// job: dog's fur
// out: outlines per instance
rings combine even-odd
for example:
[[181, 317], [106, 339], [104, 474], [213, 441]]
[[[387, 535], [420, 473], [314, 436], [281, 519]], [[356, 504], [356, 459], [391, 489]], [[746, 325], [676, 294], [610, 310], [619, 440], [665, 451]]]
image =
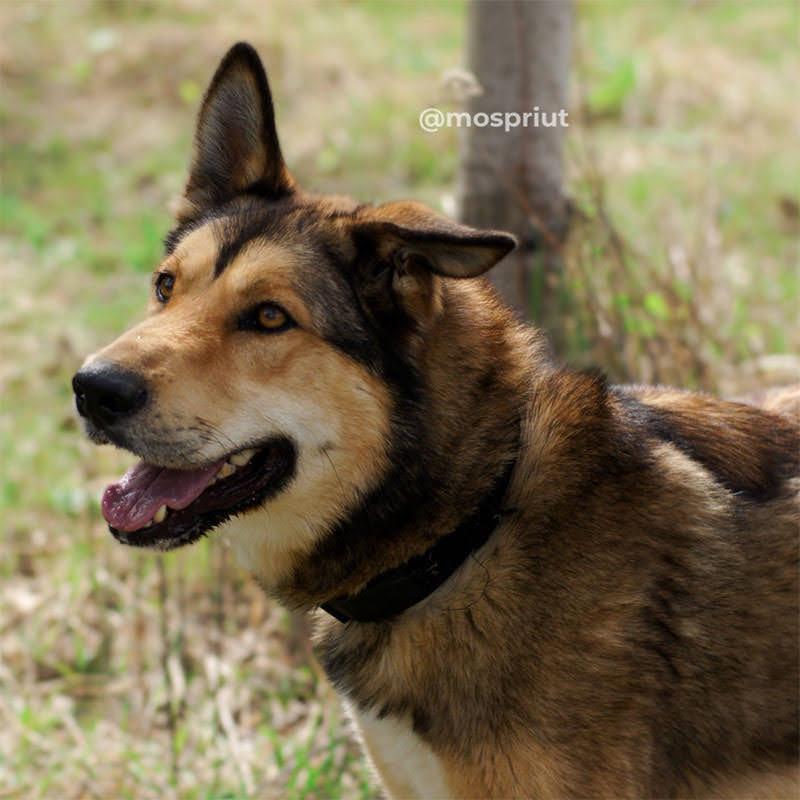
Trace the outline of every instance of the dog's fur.
[[[479, 276], [514, 246], [510, 236], [460, 227], [411, 202], [372, 207], [303, 193], [281, 158], [266, 77], [254, 50], [238, 44], [220, 64], [200, 112], [192, 170], [161, 269], [176, 274], [174, 297], [94, 358], [144, 375], [154, 401], [110, 438], [157, 465], [192, 468], [271, 435], [289, 438], [297, 453], [294, 474], [277, 494], [221, 526], [246, 566], [270, 594], [293, 608], [314, 609], [334, 597], [355, 593], [373, 577], [423, 552], [472, 512], [510, 461], [516, 460], [503, 518], [490, 538], [442, 587], [395, 619], [378, 623], [342, 623], [317, 611], [316, 651], [359, 726], [366, 750], [393, 797], [611, 798], [789, 796], [798, 786], [798, 507], [800, 436], [775, 399], [771, 411], [671, 389], [609, 386], [601, 375], [576, 372], [553, 363], [539, 332], [518, 323]], [[242, 308], [264, 300], [280, 302], [298, 326], [270, 337], [231, 325]]]

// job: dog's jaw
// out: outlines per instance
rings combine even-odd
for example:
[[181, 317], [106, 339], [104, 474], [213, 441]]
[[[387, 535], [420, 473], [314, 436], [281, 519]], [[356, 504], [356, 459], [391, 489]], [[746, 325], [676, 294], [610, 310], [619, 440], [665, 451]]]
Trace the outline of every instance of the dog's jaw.
[[290, 577], [300, 559], [308, 555], [331, 528], [352, 509], [362, 495], [370, 490], [384, 472], [388, 459], [385, 449], [383, 430], [365, 431], [373, 436], [373, 458], [368, 462], [347, 449], [327, 443], [315, 448], [300, 448], [294, 478], [284, 490], [262, 506], [231, 518], [219, 527], [219, 531], [229, 542], [241, 567], [252, 574], [269, 593], [281, 596], [281, 587]]

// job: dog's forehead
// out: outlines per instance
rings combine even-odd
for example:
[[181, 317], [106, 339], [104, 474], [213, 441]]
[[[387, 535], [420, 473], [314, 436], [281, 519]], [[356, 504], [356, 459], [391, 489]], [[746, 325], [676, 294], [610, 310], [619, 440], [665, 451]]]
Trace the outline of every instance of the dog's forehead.
[[319, 333], [357, 359], [375, 365], [377, 355], [351, 284], [344, 275], [349, 267], [337, 261], [326, 235], [326, 219], [304, 214], [285, 216], [251, 212], [244, 214], [213, 217], [182, 231], [180, 237], [173, 237], [171, 259], [175, 259], [180, 275], [199, 287], [221, 286], [240, 299], [252, 292], [263, 298], [263, 291], [288, 289], [301, 301]]
[[282, 226], [269, 214], [256, 215], [252, 214], [217, 216], [202, 220], [180, 231], [167, 246], [167, 263], [172, 263], [184, 279], [203, 285], [213, 283], [224, 276], [226, 285], [235, 287], [243, 285], [257, 277], [273, 277], [289, 283], [307, 283], [315, 277], [325, 279], [321, 262], [324, 249], [308, 231], [298, 232], [295, 226]]

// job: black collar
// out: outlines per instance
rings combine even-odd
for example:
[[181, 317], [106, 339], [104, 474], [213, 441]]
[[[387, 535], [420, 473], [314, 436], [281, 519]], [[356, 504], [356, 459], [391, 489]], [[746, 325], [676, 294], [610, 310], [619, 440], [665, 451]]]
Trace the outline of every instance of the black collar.
[[502, 507], [516, 463], [516, 454], [476, 510], [452, 532], [442, 537], [428, 550], [397, 567], [377, 575], [358, 594], [338, 597], [322, 605], [322, 609], [340, 621], [375, 622], [384, 621], [396, 616], [427, 597], [449, 578], [468, 556], [485, 544], [507, 511]]

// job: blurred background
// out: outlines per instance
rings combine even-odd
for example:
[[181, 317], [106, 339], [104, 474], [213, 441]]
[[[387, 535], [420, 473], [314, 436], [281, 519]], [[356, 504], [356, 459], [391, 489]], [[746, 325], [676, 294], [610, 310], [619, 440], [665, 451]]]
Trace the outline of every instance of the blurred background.
[[[343, 722], [337, 702], [310, 655], [304, 631], [231, 564], [225, 546], [214, 539], [164, 558], [123, 549], [109, 537], [97, 506], [102, 487], [130, 464], [129, 456], [85, 442], [74, 420], [69, 380], [85, 355], [139, 319], [170, 222], [169, 203], [182, 188], [198, 101], [220, 57], [232, 42], [246, 38], [258, 47], [270, 73], [286, 161], [305, 187], [379, 201], [410, 196], [454, 214], [465, 149], [464, 133], [454, 128], [424, 134], [417, 120], [423, 108], [459, 109], [459, 71], [470, 67], [467, 2], [392, 2], [212, 0], [27, 2], [7, 0], [0, 5], [0, 279], [0, 546], [0, 798], [374, 798], [380, 796]], [[569, 200], [569, 226], [556, 246], [557, 299], [540, 311], [572, 364], [601, 366], [615, 380], [668, 382], [731, 396], [798, 378], [800, 216], [798, 3], [788, 2], [614, 2], [599, 0], [575, 5], [567, 80], [570, 127], [565, 131], [563, 193]]]

